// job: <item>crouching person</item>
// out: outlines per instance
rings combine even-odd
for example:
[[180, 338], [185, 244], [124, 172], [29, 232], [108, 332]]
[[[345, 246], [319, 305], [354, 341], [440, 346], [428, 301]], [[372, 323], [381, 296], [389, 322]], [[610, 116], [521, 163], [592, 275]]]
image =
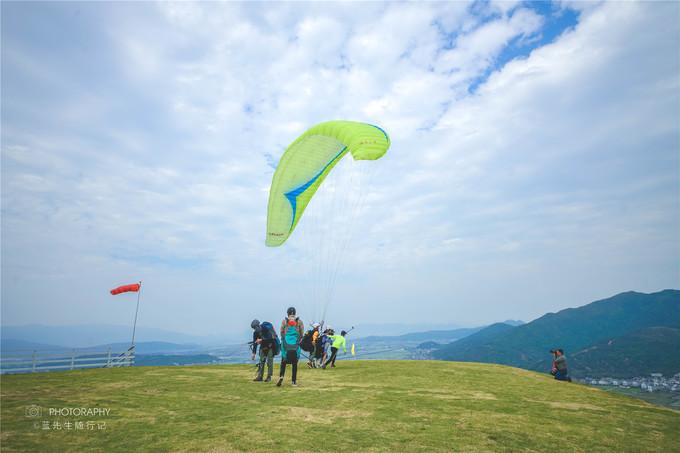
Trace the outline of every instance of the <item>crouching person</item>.
[[551, 373], [556, 380], [565, 381], [571, 382], [571, 378], [568, 375], [568, 371], [566, 358], [562, 349], [550, 350], [553, 355], [553, 360], [552, 364]]

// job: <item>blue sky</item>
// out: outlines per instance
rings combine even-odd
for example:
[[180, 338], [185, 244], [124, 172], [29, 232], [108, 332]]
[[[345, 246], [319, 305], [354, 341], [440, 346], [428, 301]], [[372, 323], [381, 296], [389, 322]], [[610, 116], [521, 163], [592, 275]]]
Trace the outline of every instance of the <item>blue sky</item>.
[[565, 2], [553, 3], [495, 2], [451, 3], [206, 3], [2, 2], [2, 324], [128, 324], [134, 314], [133, 299], [109, 297], [107, 291], [118, 284], [145, 281], [139, 324], [194, 334], [218, 334], [231, 322], [246, 326], [253, 317], [276, 318], [292, 303], [305, 313], [317, 312], [307, 268], [311, 251], [303, 242], [304, 232], [284, 251], [264, 248], [267, 193], [275, 165], [287, 145], [309, 126], [328, 119], [351, 119], [379, 125], [389, 133], [393, 144], [366, 188], [366, 200], [335, 286], [328, 319], [338, 325], [383, 322], [475, 325], [510, 318], [527, 319], [629, 290], [653, 291], [676, 286], [680, 275], [679, 76], [678, 3]]

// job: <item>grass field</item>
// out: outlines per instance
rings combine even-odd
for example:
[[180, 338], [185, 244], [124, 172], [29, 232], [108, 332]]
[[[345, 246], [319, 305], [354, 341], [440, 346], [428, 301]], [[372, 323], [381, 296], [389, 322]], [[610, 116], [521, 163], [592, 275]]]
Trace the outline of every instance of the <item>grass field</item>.
[[[253, 366], [237, 365], [177, 367], [141, 367], [3, 376], [1, 384], [1, 450], [6, 451], [349, 451], [601, 451], [680, 451], [680, 411], [656, 406], [635, 399], [580, 385], [553, 381], [550, 376], [497, 365], [422, 361], [343, 361], [334, 370], [301, 370], [297, 389], [290, 386], [289, 375], [283, 386], [252, 382]], [[49, 415], [49, 408], [109, 408], [108, 415]], [[32, 405], [40, 406], [42, 413], [28, 409]]]

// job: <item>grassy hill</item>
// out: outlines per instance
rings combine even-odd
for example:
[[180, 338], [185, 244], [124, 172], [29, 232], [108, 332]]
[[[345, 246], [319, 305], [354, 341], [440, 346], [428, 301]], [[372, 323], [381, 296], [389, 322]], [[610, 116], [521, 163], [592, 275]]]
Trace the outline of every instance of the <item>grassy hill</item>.
[[[559, 447], [559, 451], [678, 451], [680, 440], [680, 412], [581, 385], [554, 381], [548, 375], [497, 365], [469, 363], [413, 361], [343, 361], [333, 370], [301, 370], [298, 388], [291, 387], [288, 379], [280, 389], [273, 384], [251, 382], [254, 367], [242, 365], [105, 369], [26, 375], [2, 376], [1, 438], [3, 451], [239, 451], [352, 451], [369, 449], [373, 451], [552, 451]], [[105, 421], [105, 430], [41, 430], [40, 423], [45, 420], [50, 422]], [[47, 416], [49, 408], [109, 408], [108, 416]], [[26, 417], [25, 407], [34, 404], [43, 408], [41, 417]]]

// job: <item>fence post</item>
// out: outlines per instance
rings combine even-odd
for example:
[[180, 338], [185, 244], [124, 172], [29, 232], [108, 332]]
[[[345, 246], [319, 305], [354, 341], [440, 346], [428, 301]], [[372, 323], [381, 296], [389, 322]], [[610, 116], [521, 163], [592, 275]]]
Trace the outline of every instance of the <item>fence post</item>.
[[71, 370], [75, 369], [74, 368], [75, 351], [75, 349], [72, 350], [71, 365]]
[[107, 367], [111, 367], [111, 349], [109, 346], [108, 350]]
[[35, 372], [36, 370], [36, 352], [34, 349], [32, 357], [32, 372]]

